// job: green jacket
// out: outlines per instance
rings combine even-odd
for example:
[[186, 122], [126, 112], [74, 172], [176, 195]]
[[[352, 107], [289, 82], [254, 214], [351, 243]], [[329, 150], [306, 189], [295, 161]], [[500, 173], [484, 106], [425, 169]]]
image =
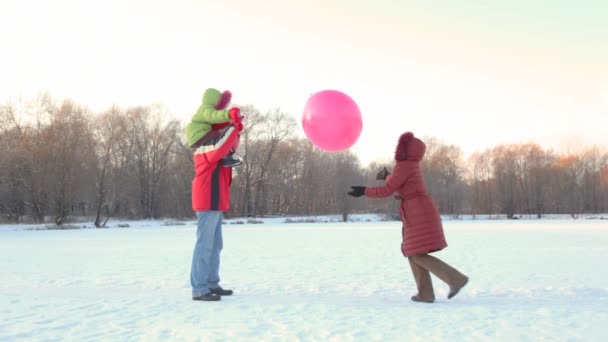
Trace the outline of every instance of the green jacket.
[[209, 88], [203, 93], [202, 103], [186, 128], [186, 133], [188, 145], [192, 147], [196, 143], [203, 137], [212, 130], [212, 125], [220, 123], [230, 122], [229, 110], [216, 110], [215, 106], [218, 102], [221, 96], [221, 92], [217, 89]]

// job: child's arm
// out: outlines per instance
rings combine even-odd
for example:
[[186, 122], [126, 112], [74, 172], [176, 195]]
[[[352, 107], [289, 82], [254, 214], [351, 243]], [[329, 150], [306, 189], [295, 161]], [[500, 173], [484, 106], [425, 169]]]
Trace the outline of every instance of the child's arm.
[[196, 113], [192, 118], [192, 122], [198, 122], [212, 124], [227, 122], [231, 121], [229, 110], [217, 110], [211, 107], [205, 107], [201, 106]]

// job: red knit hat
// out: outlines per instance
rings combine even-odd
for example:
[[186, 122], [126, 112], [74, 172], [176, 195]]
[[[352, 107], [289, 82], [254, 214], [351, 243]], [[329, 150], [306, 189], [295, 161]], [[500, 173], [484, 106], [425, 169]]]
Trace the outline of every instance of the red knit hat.
[[227, 90], [222, 93], [215, 106], [215, 109], [218, 110], [223, 110], [227, 107], [231, 100], [231, 92]]
[[412, 132], [406, 132], [400, 136], [395, 153], [395, 160], [398, 161], [409, 160], [417, 162], [421, 160], [424, 155], [426, 148], [425, 144], [419, 139], [415, 137]]

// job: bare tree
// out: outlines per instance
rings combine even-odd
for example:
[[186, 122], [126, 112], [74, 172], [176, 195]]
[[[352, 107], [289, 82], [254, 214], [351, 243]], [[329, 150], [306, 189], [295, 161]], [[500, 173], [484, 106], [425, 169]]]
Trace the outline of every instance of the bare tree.
[[160, 110], [142, 107], [138, 107], [127, 110], [128, 139], [133, 155], [135, 167], [135, 173], [139, 186], [138, 202], [140, 210], [144, 218], [159, 218], [158, 194], [164, 177], [169, 166], [168, 163], [173, 146], [179, 139], [180, 124], [175, 121], [163, 122]]
[[504, 145], [493, 148], [493, 162], [494, 176], [496, 184], [496, 190], [498, 202], [501, 208], [501, 213], [506, 214], [508, 218], [513, 218], [517, 212], [518, 208], [517, 197], [518, 199], [518, 184], [520, 184], [518, 179], [519, 175], [516, 163], [517, 159], [517, 152], [514, 146], [510, 145]]
[[582, 159], [576, 155], [571, 155], [567, 156], [563, 156], [556, 161], [555, 168], [557, 182], [556, 185], [558, 188], [557, 194], [559, 211], [569, 213], [572, 217], [577, 218], [580, 213], [582, 213], [583, 209], [582, 188], [584, 169], [584, 164]]
[[539, 219], [545, 212], [545, 208], [549, 192], [550, 168], [554, 160], [554, 158], [550, 152], [545, 152], [537, 144], [524, 144], [519, 147], [521, 162], [521, 179], [522, 197], [521, 201], [525, 203], [524, 208], [527, 213], [535, 213]]
[[20, 218], [25, 212], [23, 192], [20, 188], [21, 180], [19, 173], [19, 166], [23, 164], [23, 152], [18, 143], [20, 140], [21, 132], [13, 120], [14, 116], [14, 107], [8, 104], [0, 107], [0, 151], [2, 151], [2, 158], [0, 158], [0, 216], [11, 222], [18, 223]]
[[463, 156], [461, 149], [453, 145], [446, 145], [442, 143], [438, 143], [430, 149], [430, 153], [427, 153], [422, 165], [423, 173], [425, 177], [429, 192], [436, 200], [441, 212], [457, 215], [462, 211], [464, 196], [464, 168], [462, 164]]
[[[193, 217], [193, 212], [191, 199], [192, 191], [191, 183], [194, 175], [194, 157], [191, 149], [186, 142], [179, 138], [179, 133], [176, 137], [177, 141], [173, 144], [173, 148], [168, 163], [169, 168], [166, 173], [165, 182], [162, 183], [161, 194], [160, 200], [163, 208], [171, 208], [170, 215], [178, 218]], [[179, 132], [185, 132], [185, 127], [180, 127]]]
[[8, 114], [10, 120], [13, 124], [17, 133], [16, 139], [22, 156], [17, 165], [17, 174], [19, 186], [25, 191], [23, 204], [31, 210], [32, 216], [36, 222], [40, 223], [44, 222], [45, 214], [49, 200], [49, 181], [51, 158], [51, 150], [49, 146], [50, 138], [48, 132], [49, 121], [52, 113], [56, 108], [49, 95], [45, 94], [26, 104], [12, 107]]
[[584, 199], [583, 208], [584, 212], [600, 213], [602, 209], [602, 204], [605, 200], [606, 193], [602, 191], [601, 172], [608, 164], [608, 155], [602, 152], [597, 146], [592, 148], [588, 149], [582, 153], [583, 170], [582, 189], [582, 195]]
[[300, 187], [298, 181], [300, 174], [299, 169], [301, 165], [302, 155], [302, 141], [298, 139], [290, 139], [280, 143], [276, 152], [276, 158], [273, 158], [269, 167], [267, 186], [270, 189], [267, 207], [270, 214], [275, 215], [282, 215], [297, 212], [297, 206]]
[[349, 186], [362, 181], [362, 172], [361, 172], [358, 158], [351, 152], [346, 151], [332, 154], [333, 164], [332, 170], [328, 170], [331, 178], [331, 184], [333, 185], [331, 188], [334, 198], [333, 200], [336, 204], [336, 209], [342, 216], [342, 220], [347, 223], [348, 217], [352, 209], [352, 199], [348, 197], [347, 193], [350, 189]]
[[301, 176], [299, 178], [299, 182], [302, 189], [299, 195], [301, 212], [305, 215], [310, 215], [321, 212], [325, 206], [321, 199], [323, 195], [323, 190], [327, 183], [327, 179], [325, 171], [329, 168], [328, 156], [322, 153], [308, 141], [303, 156]]
[[470, 165], [469, 174], [469, 185], [470, 211], [473, 215], [485, 213], [486, 214], [494, 214], [494, 206], [493, 177], [494, 171], [492, 165], [492, 161], [491, 150], [487, 150], [482, 153], [476, 153], [471, 156], [468, 163]]
[[51, 148], [51, 174], [52, 180], [51, 195], [54, 205], [55, 224], [62, 225], [73, 209], [76, 201], [75, 194], [76, 190], [93, 182], [82, 175], [93, 176], [84, 171], [90, 163], [83, 163], [93, 152], [89, 127], [89, 123], [86, 116], [87, 112], [82, 108], [75, 105], [70, 101], [64, 101], [52, 114], [47, 137], [47, 143]]
[[257, 171], [256, 179], [254, 186], [253, 216], [263, 215], [265, 210], [264, 206], [266, 201], [266, 185], [268, 182], [268, 171], [273, 157], [274, 157], [279, 145], [283, 140], [287, 139], [296, 127], [295, 120], [287, 114], [277, 109], [262, 116], [259, 127], [260, 127], [254, 160], [254, 164]]
[[115, 177], [121, 164], [120, 162], [121, 158], [116, 159], [121, 151], [119, 146], [123, 145], [126, 138], [126, 126], [124, 113], [117, 107], [114, 107], [97, 117], [92, 131], [95, 141], [95, 151], [97, 159], [95, 213], [95, 218], [94, 223], [97, 228], [104, 227], [111, 216], [112, 200], [118, 196], [113, 192], [117, 190], [111, 183], [117, 181]]

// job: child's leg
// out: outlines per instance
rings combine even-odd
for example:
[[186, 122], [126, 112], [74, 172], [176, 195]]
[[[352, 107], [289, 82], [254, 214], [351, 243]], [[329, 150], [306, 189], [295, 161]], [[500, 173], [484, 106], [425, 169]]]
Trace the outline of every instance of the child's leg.
[[222, 159], [222, 162], [224, 166], [229, 166], [234, 167], [238, 166], [242, 164], [242, 161], [238, 159], [235, 159], [234, 156], [235, 151], [232, 148], [229, 153]]
[[215, 129], [208, 132], [202, 137], [193, 145], [190, 147], [196, 148], [202, 146], [208, 146], [217, 144], [228, 132], [228, 129], [233, 126], [229, 125], [219, 129]]
[[223, 134], [223, 132], [219, 131], [210, 131], [200, 139], [192, 146], [190, 147], [197, 148], [201, 146], [207, 146], [214, 145], [222, 138]]

